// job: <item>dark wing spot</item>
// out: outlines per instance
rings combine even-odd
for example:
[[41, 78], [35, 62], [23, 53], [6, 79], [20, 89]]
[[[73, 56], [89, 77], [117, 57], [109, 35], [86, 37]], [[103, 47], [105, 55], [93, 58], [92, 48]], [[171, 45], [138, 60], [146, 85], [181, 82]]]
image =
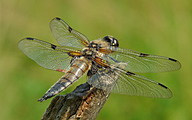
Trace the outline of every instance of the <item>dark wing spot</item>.
[[144, 57], [149, 56], [149, 54], [140, 53], [139, 57]]
[[136, 74], [128, 71], [126, 74], [127, 75], [134, 75]]
[[56, 46], [52, 44], [51, 43], [51, 48], [55, 50], [56, 48]]
[[71, 34], [72, 29], [69, 25], [68, 30]]
[[164, 85], [160, 83], [158, 83], [159, 85], [167, 89], [168, 88]]
[[34, 40], [34, 38], [25, 38], [29, 40]]
[[177, 62], [177, 60], [170, 58], [168, 59], [175, 62]]
[[61, 19], [57, 17], [54, 19], [60, 20], [61, 20]]
[[74, 57], [74, 54], [73, 56], [70, 52], [66, 54], [69, 54], [67, 55]]

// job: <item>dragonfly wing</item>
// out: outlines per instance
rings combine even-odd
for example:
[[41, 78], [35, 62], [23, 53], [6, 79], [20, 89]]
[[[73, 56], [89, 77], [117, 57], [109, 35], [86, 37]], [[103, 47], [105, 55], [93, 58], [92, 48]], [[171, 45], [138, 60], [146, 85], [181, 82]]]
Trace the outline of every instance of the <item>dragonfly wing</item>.
[[111, 91], [115, 93], [121, 94], [132, 95], [148, 97], [159, 98], [170, 98], [172, 95], [171, 91], [165, 86], [160, 83], [157, 82], [142, 76], [135, 74], [131, 72], [122, 72], [122, 65], [123, 67], [126, 66], [121, 63], [118, 63], [116, 68], [107, 68], [104, 70], [100, 70], [94, 75], [90, 78], [88, 79], [88, 83], [100, 89], [102, 89], [111, 92]]
[[30, 58], [33, 60], [41, 66], [45, 68], [62, 72], [65, 72], [65, 70], [68, 70], [70, 66], [70, 62], [71, 58], [68, 54], [71, 52], [69, 51], [77, 52], [81, 52], [77, 50], [76, 51], [73, 49], [68, 47], [64, 47], [56, 46], [52, 44], [36, 39], [32, 38], [24, 38], [26, 39], [22, 39], [18, 44], [18, 47]]
[[[122, 73], [118, 70], [114, 69], [112, 69], [108, 67], [108, 68], [100, 70], [97, 71], [97, 73], [89, 77], [87, 82], [91, 85], [92, 85], [97, 88], [105, 90], [110, 92], [112, 91], [120, 76], [118, 75]], [[124, 63], [118, 63], [114, 65], [115, 67], [126, 68], [124, 67], [128, 64]]]
[[126, 74], [124, 73], [121, 75], [120, 76], [119, 80], [113, 90], [114, 93], [130, 95], [142, 96], [144, 97], [161, 98], [170, 98], [172, 97], [172, 93], [171, 90], [164, 85], [160, 83], [147, 78], [130, 72]]
[[[109, 57], [111, 57], [111, 61], [117, 60], [116, 61], [120, 62], [124, 62], [128, 63], [125, 69], [128, 70], [135, 72], [145, 73], [150, 72], [163, 72], [172, 71], [180, 69], [181, 66], [180, 62], [174, 59], [162, 56], [147, 54], [142, 53], [128, 49], [122, 48], [118, 48], [113, 52], [111, 53]], [[114, 60], [112, 60], [113, 58]]]
[[50, 26], [52, 33], [54, 37], [61, 46], [71, 46], [81, 49], [88, 45], [90, 42], [86, 36], [79, 32], [73, 29], [65, 22], [61, 19], [56, 17], [57, 18], [55, 18], [50, 22]]

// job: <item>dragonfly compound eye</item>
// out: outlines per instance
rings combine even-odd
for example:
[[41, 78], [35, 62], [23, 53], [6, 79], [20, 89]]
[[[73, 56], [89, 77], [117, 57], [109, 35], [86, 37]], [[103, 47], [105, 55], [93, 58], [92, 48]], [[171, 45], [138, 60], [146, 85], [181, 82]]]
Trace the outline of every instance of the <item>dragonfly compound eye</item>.
[[119, 47], [119, 44], [117, 39], [112, 36], [106, 36], [102, 39], [105, 41], [109, 43], [111, 47], [112, 46], [115, 47]]

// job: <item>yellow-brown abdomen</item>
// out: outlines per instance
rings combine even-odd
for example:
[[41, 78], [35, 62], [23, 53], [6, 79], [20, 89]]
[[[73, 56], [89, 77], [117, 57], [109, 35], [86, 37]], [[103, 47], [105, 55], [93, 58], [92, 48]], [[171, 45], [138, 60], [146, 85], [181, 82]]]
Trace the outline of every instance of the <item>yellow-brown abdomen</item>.
[[65, 89], [74, 82], [78, 79], [89, 69], [90, 63], [85, 57], [82, 57], [80, 58], [74, 62], [70, 68], [65, 75], [64, 75], [49, 89], [42, 98], [39, 99], [39, 101], [42, 101], [52, 97], [57, 94], [64, 90]]
[[90, 62], [89, 64], [89, 62], [86, 58], [82, 57], [80, 58], [76, 61], [75, 62], [67, 72], [60, 80], [61, 80], [61, 83], [64, 83], [62, 82], [66, 83], [66, 85], [65, 83], [66, 87], [71, 84], [76, 80], [78, 79], [88, 70]]

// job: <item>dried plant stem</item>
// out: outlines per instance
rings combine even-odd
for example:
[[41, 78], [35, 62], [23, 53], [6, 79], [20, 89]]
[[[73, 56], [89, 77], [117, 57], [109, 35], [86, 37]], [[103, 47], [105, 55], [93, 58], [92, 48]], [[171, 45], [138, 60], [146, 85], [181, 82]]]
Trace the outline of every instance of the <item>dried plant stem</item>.
[[96, 118], [103, 106], [107, 100], [110, 94], [109, 92], [98, 89], [91, 86], [87, 83], [84, 83], [79, 86], [71, 93], [64, 95], [59, 95], [54, 98], [49, 106], [45, 112], [42, 118], [42, 120], [56, 120], [54, 119], [61, 120], [92, 120], [96, 119]]

